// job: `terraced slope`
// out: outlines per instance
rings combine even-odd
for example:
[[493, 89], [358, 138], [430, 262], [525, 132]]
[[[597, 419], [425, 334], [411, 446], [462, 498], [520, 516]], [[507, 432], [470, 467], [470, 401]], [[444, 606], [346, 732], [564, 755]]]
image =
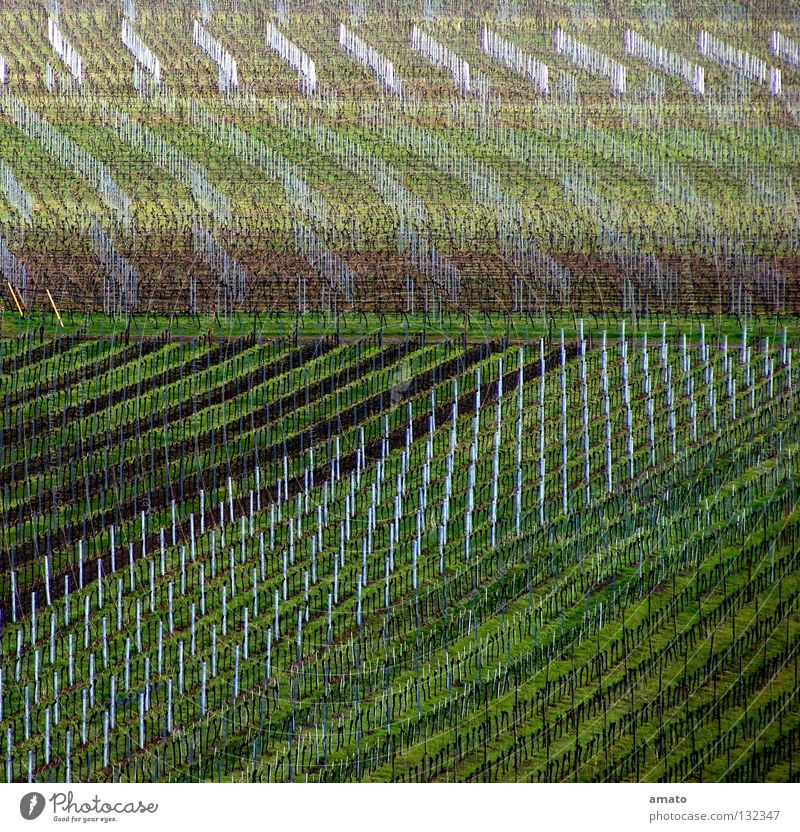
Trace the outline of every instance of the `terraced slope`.
[[5, 340], [0, 343], [2, 530], [0, 538], [0, 701], [6, 780], [60, 781], [337, 780], [736, 781], [797, 779], [798, 531], [798, 377], [787, 342], [708, 341], [702, 331], [678, 339], [608, 338], [588, 329], [584, 338], [522, 344], [385, 340], [380, 332], [357, 341], [106, 339]]

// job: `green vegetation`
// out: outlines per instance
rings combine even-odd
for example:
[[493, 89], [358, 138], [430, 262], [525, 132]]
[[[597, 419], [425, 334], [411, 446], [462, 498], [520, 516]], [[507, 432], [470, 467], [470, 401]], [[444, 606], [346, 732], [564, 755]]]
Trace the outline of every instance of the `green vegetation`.
[[0, 776], [9, 782], [242, 781], [797, 782], [800, 750], [799, 609], [800, 310], [798, 19], [777, 3], [747, 4], [615, 1], [601, 16], [589, 2], [371, 4], [334, 2], [86, 3], [22, 0], [0, 10]]
[[[32, 1], [0, 14], [0, 52], [8, 63], [9, 81], [0, 100], [0, 161], [9, 166], [31, 207], [14, 188], [0, 191], [0, 234], [27, 274], [7, 274], [29, 309], [49, 309], [48, 288], [61, 309], [173, 314], [399, 312], [434, 316], [475, 311], [541, 314], [560, 311], [649, 314], [785, 314], [797, 308], [799, 162], [797, 66], [770, 50], [770, 32], [781, 31], [784, 44], [797, 41], [796, 22], [778, 7], [744, 20], [709, 2], [678, 12], [668, 4], [618, 4], [613, 20], [569, 3], [516, 4], [441, 10], [435, 2], [424, 16], [408, 4], [360, 17], [356, 8], [318, 3], [283, 14], [259, 2], [215, 8], [206, 29], [238, 64], [239, 87], [224, 87], [216, 62], [192, 42], [192, 15], [146, 0], [139, 1], [131, 26], [160, 62], [160, 82], [134, 83], [134, 69], [148, 76], [119, 38], [123, 15], [116, 5], [88, 10], [70, 0], [62, 6], [59, 26], [84, 60], [80, 87], [47, 42], [46, 12]], [[696, 34], [701, 28], [782, 73], [782, 92], [697, 50]], [[626, 69], [625, 93], [613, 95], [609, 81], [553, 49], [556, 26]], [[649, 61], [625, 51], [628, 28], [704, 71], [704, 95]], [[549, 67], [549, 94], [481, 47], [484, 26]], [[342, 22], [390, 63], [404, 86], [400, 97], [338, 44], [337, 23]], [[420, 27], [471, 67], [475, 82], [468, 92], [458, 87], [449, 71], [408, 46], [412, 24]], [[315, 94], [305, 95], [296, 71], [264, 42], [267, 19], [316, 64]], [[95, 220], [131, 271], [103, 259], [92, 231]], [[62, 146], [68, 140], [105, 170], [106, 179], [76, 165]], [[30, 118], [44, 118], [59, 134], [46, 148]]]
[[259, 338], [58, 338], [41, 343], [30, 333], [2, 343], [3, 445], [2, 695], [10, 777], [40, 780], [342, 780], [795, 780], [798, 614], [797, 373], [785, 338], [711, 338], [705, 324], [688, 338], [621, 331], [613, 340], [587, 327], [582, 341], [438, 340], [370, 335], [351, 341]]

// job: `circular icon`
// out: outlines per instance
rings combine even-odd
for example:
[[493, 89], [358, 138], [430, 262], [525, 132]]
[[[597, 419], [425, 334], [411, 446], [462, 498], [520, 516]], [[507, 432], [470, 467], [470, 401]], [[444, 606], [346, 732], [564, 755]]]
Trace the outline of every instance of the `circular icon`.
[[45, 798], [41, 793], [35, 792], [30, 792], [23, 796], [20, 802], [20, 810], [22, 817], [28, 820], [33, 820], [39, 817], [43, 811], [45, 806]]

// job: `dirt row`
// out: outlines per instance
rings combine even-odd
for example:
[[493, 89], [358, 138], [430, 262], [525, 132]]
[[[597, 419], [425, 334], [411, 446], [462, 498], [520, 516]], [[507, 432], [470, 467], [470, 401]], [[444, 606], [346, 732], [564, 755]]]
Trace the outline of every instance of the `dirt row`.
[[[356, 424], [391, 406], [392, 390], [388, 389], [307, 428], [286, 441], [277, 442], [264, 450], [265, 456], [286, 452], [288, 456], [299, 453], [315, 436], [324, 435], [330, 430], [334, 435], [341, 424]], [[417, 376], [416, 393], [424, 393], [441, 380], [466, 370], [499, 348], [499, 342], [472, 346], [437, 366]], [[53, 548], [49, 534], [45, 533], [11, 549], [10, 560], [16, 568], [29, 563]], [[124, 503], [108, 507], [123, 522], [136, 520], [140, 501], [129, 500]], [[245, 457], [234, 457], [224, 467], [223, 476], [217, 479], [222, 483], [228, 475], [237, 480], [244, 475], [247, 463]], [[152, 512], [169, 507], [171, 499], [166, 486], [148, 495]], [[26, 586], [17, 603], [23, 614], [30, 611], [30, 592], [44, 592], [44, 581], [39, 581]], [[83, 521], [59, 527], [58, 535], [68, 545], [78, 538], [84, 527]], [[196, 477], [192, 476], [184, 482], [184, 502], [192, 501], [200, 496]], [[357, 455], [355, 451], [340, 458], [339, 467], [343, 476], [356, 469]], [[389, 435], [390, 448], [400, 447], [405, 442], [405, 428], [400, 428]], [[474, 406], [474, 394], [465, 394], [459, 398], [459, 412], [469, 412]], [[62, 585], [65, 573], [77, 579], [77, 569], [73, 567], [51, 576], [52, 586]], [[366, 457], [374, 458], [380, 454], [382, 439], [376, 439], [365, 448]], [[303, 489], [303, 480], [295, 477], [288, 482], [288, 496], [293, 497]], [[437, 406], [437, 421], [444, 421], [452, 414], [452, 402]], [[314, 472], [315, 481], [322, 481], [330, 475], [330, 464], [318, 465]], [[277, 500], [277, 484], [262, 487], [262, 500]], [[427, 429], [429, 416], [425, 415], [414, 420], [415, 434]], [[154, 533], [145, 537], [148, 552], [159, 546], [159, 535]], [[218, 518], [214, 514], [214, 506], [206, 511], [208, 528], [216, 527]], [[104, 571], [111, 570], [111, 556], [110, 552], [101, 554]], [[497, 387], [496, 382], [486, 387], [486, 401], [491, 401]], [[510, 373], [504, 382], [512, 390], [516, 383], [516, 373]], [[180, 534], [184, 540], [188, 534], [188, 522], [180, 524]], [[557, 351], [547, 358], [551, 365], [561, 354]], [[536, 376], [538, 360], [531, 365], [531, 373]], [[201, 475], [201, 484], [209, 480], [207, 471]], [[238, 514], [245, 511], [245, 506], [237, 501]], [[101, 517], [99, 526], [106, 529], [105, 517]], [[92, 523], [92, 534], [99, 533]], [[210, 447], [207, 441], [202, 449]]]
[[48, 393], [71, 387], [86, 378], [87, 368], [95, 376], [101, 375], [112, 369], [142, 357], [146, 357], [160, 349], [169, 341], [164, 335], [153, 338], [145, 338], [133, 345], [126, 346], [118, 353], [112, 353], [92, 363], [82, 363], [78, 366], [69, 366], [64, 373], [59, 361], [53, 371], [47, 375], [43, 385], [41, 379], [37, 379], [34, 390], [29, 387], [18, 389], [3, 402], [5, 407], [13, 406], [41, 396], [43, 386]]
[[[103, 407], [88, 414], [83, 404], [68, 406], [65, 417], [62, 409], [58, 422], [67, 422], [95, 414], [122, 402], [132, 400], [131, 393], [137, 398], [174, 382], [214, 367], [220, 363], [235, 357], [255, 343], [255, 339], [249, 336], [235, 342], [232, 350], [229, 345], [220, 343], [201, 357], [205, 359], [202, 370], [198, 367], [199, 359], [195, 358], [188, 362], [190, 373], [185, 373], [186, 364], [176, 365], [164, 373], [154, 375], [139, 383], [132, 383], [126, 387], [117, 389], [102, 397]], [[329, 338], [323, 341], [310, 343], [271, 362], [271, 372], [264, 377], [269, 379], [287, 372], [292, 366], [294, 361], [299, 361], [301, 365], [318, 351], [320, 342], [326, 353], [335, 343], [335, 339]], [[40, 414], [34, 418], [6, 428], [2, 434], [3, 440], [13, 444], [13, 441], [22, 442], [21, 432], [38, 435], [49, 433], [49, 414]], [[225, 381], [200, 396], [205, 405], [214, 405], [228, 398], [236, 383], [235, 379]], [[52, 467], [40, 458], [29, 460], [28, 474], [40, 473]], [[181, 403], [175, 403], [167, 412], [167, 421], [177, 418], [181, 413]], [[163, 410], [158, 419], [163, 419]], [[191, 396], [183, 401], [191, 401]]]
[[[70, 502], [72, 491], [96, 493], [100, 486], [96, 480], [102, 480], [101, 471], [95, 470], [84, 476], [79, 474], [73, 482], [42, 488], [49, 502]], [[295, 358], [299, 363], [295, 366], [302, 367], [305, 362], [327, 352], [335, 342], [330, 338], [313, 345], [309, 344], [273, 365], [267, 379], [283, 374]], [[334, 375], [328, 376], [308, 386], [308, 403], [313, 403], [340, 387], [346, 371], [340, 370]], [[374, 368], [378, 358], [382, 363], [397, 349], [393, 345], [348, 367], [358, 380], [362, 373]], [[184, 434], [183, 439], [171, 441], [165, 452], [163, 444], [153, 458], [165, 466], [168, 457], [176, 458], [182, 456], [187, 438]], [[289, 415], [298, 406], [296, 389], [271, 403], [272, 411]], [[21, 503], [13, 510], [19, 523], [32, 519], [38, 512], [32, 498]], [[261, 428], [272, 422], [269, 417], [270, 408], [257, 409], [246, 421], [249, 428]], [[223, 426], [207, 428], [200, 434], [190, 438], [197, 438], [199, 447], [204, 450], [210, 446], [209, 437], [216, 431], [225, 430]], [[175, 403], [167, 413], [166, 421], [171, 424], [184, 420], [181, 403]], [[55, 466], [44, 467], [45, 460], [33, 460], [28, 465], [28, 474], [46, 473]], [[211, 397], [213, 404], [218, 404], [224, 399], [223, 388], [232, 388], [235, 381], [229, 381], [216, 389]], [[80, 460], [80, 446], [75, 445], [66, 461], [69, 465]], [[225, 426], [236, 432], [238, 419], [234, 418], [228, 421]], [[163, 422], [163, 411], [158, 420], [160, 426]], [[64, 467], [63, 457], [56, 467]], [[207, 396], [203, 401], [203, 407], [207, 405]], [[134, 436], [138, 437], [140, 433], [134, 431]], [[35, 466], [32, 462], [43, 463]]]
[[[571, 281], [565, 298], [559, 287], [518, 273], [508, 259], [496, 254], [459, 253], [450, 259], [462, 271], [462, 287], [458, 299], [449, 298], [394, 251], [375, 251], [344, 255], [356, 278], [352, 302], [339, 295], [335, 301], [338, 311], [397, 313], [407, 311], [435, 313], [438, 308], [460, 311], [507, 311], [515, 309], [514, 276], [521, 277], [521, 311], [549, 310], [611, 312], [622, 309], [626, 277], [634, 289], [637, 312], [719, 313], [732, 311], [732, 298], [740, 277], [728, 264], [714, 262], [693, 254], [659, 254], [660, 261], [678, 275], [677, 297], [660, 297], [658, 289], [636, 274], [625, 273], [618, 263], [600, 251], [588, 254], [553, 253], [553, 260], [570, 269]], [[245, 301], [227, 310], [274, 312], [314, 311], [333, 308], [331, 287], [309, 268], [309, 264], [294, 257], [266, 253], [250, 256], [251, 281]], [[190, 312], [189, 274], [196, 281], [197, 312], [223, 311], [218, 279], [199, 264], [190, 251], [152, 251], [137, 258], [141, 276], [139, 310], [162, 314]], [[45, 289], [50, 287], [63, 311], [103, 310], [102, 272], [92, 257], [61, 253], [35, 256], [36, 267], [29, 278], [29, 303], [33, 308], [50, 309]], [[752, 290], [752, 313], [800, 312], [800, 281], [794, 279], [800, 272], [800, 256], [780, 254], [767, 261], [787, 277], [785, 297], [779, 309], [772, 300]], [[409, 276], [414, 282], [413, 306], [409, 291]]]
[[[483, 360], [504, 346], [498, 342], [475, 346], [419, 376], [417, 393], [424, 393], [445, 377], [450, 377]], [[343, 412], [344, 422], [349, 423], [351, 415], [358, 419], [359, 408], [364, 412], [361, 421], [382, 410], [391, 403], [391, 390], [386, 390], [359, 405], [355, 405]], [[15, 561], [17, 565], [29, 562], [38, 552], [51, 551], [49, 535], [44, 535], [17, 548]], [[18, 600], [18, 608], [23, 615], [30, 612], [31, 592], [43, 593], [45, 589], [43, 580], [28, 586]], [[304, 440], [310, 441], [316, 429], [312, 426], [286, 442], [287, 455], [299, 452]], [[348, 476], [357, 466], [357, 451], [340, 457], [339, 467], [343, 477]], [[458, 414], [475, 413], [475, 396], [472, 392], [459, 395]], [[223, 475], [236, 478], [244, 474], [246, 464], [243, 457], [231, 459]], [[452, 416], [453, 401], [438, 404], [435, 411], [436, 424], [445, 424]], [[390, 451], [403, 447], [406, 437], [406, 427], [401, 427], [390, 433], [388, 439]], [[125, 521], [135, 520], [138, 515], [132, 499], [118, 506], [118, 517]], [[489, 404], [496, 399], [499, 381], [493, 380], [482, 389], [482, 404]], [[379, 437], [364, 447], [367, 460], [380, 458], [383, 440]], [[429, 428], [429, 414], [424, 414], [412, 421], [414, 436], [423, 435]], [[515, 390], [519, 379], [517, 369], [503, 375], [503, 391]], [[560, 348], [545, 354], [545, 367], [548, 371], [560, 365]], [[184, 500], [191, 500], [200, 496], [195, 477], [185, 483]], [[538, 378], [541, 372], [540, 360], [534, 359], [525, 368], [525, 379]], [[156, 492], [152, 496], [152, 509], [165, 509], [169, 504], [166, 486], [161, 498]], [[304, 484], [300, 478], [292, 478], [287, 485], [289, 500], [303, 490]], [[69, 574], [75, 586], [78, 570], [74, 567], [53, 576], [54, 586], [62, 585], [64, 575]], [[328, 477], [331, 468], [328, 463], [316, 467], [313, 480], [320, 483]], [[277, 501], [277, 483], [262, 489], [262, 501]], [[215, 529], [218, 524], [214, 506], [206, 510], [206, 527]], [[154, 551], [161, 541], [157, 532], [146, 536], [147, 551]], [[186, 540], [189, 532], [188, 521], [185, 517], [183, 522], [177, 521], [179, 538]], [[100, 555], [105, 575], [111, 568], [111, 555], [109, 551]], [[565, 346], [566, 360], [574, 359], [579, 352], [576, 344]], [[284, 443], [280, 442], [265, 450], [283, 451]], [[237, 513], [244, 513], [248, 507], [236, 500]], [[330, 428], [335, 419], [325, 420], [325, 425]], [[72, 531], [77, 532], [80, 524], [73, 524]], [[60, 530], [70, 541], [66, 528]], [[105, 517], [100, 523], [105, 530]]]

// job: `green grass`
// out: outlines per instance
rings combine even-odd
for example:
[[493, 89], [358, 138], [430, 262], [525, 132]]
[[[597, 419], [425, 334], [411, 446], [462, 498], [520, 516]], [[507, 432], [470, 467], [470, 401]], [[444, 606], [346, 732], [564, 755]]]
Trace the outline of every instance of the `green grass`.
[[98, 313], [63, 313], [63, 328], [53, 312], [29, 311], [22, 318], [7, 307], [0, 314], [0, 336], [11, 338], [28, 334], [35, 337], [74, 334], [90, 338], [129, 335], [130, 339], [168, 334], [174, 338], [216, 337], [230, 338], [253, 334], [264, 339], [293, 336], [309, 339], [338, 334], [342, 339], [350, 340], [381, 331], [385, 338], [404, 338], [422, 334], [431, 339], [461, 338], [465, 334], [470, 342], [506, 336], [514, 342], [558, 337], [562, 327], [568, 341], [576, 340], [580, 319], [584, 320], [584, 335], [598, 339], [604, 330], [610, 340], [619, 339], [624, 324], [627, 337], [640, 338], [646, 333], [650, 342], [660, 341], [664, 321], [668, 338], [674, 339], [685, 332], [690, 340], [698, 340], [700, 323], [705, 325], [707, 340], [726, 336], [733, 341], [741, 340], [743, 325], [747, 325], [748, 337], [760, 340], [767, 336], [774, 343], [786, 328], [788, 340], [795, 340], [800, 332], [800, 319], [794, 315], [755, 316], [749, 320], [730, 315], [708, 316], [669, 315], [633, 316], [554, 312], [543, 315], [532, 315], [471, 312], [466, 316], [456, 313], [427, 317], [421, 314], [341, 313], [338, 317], [316, 313], [297, 315], [289, 313], [239, 314], [225, 318], [210, 316], [132, 314], [127, 318], [116, 318]]

